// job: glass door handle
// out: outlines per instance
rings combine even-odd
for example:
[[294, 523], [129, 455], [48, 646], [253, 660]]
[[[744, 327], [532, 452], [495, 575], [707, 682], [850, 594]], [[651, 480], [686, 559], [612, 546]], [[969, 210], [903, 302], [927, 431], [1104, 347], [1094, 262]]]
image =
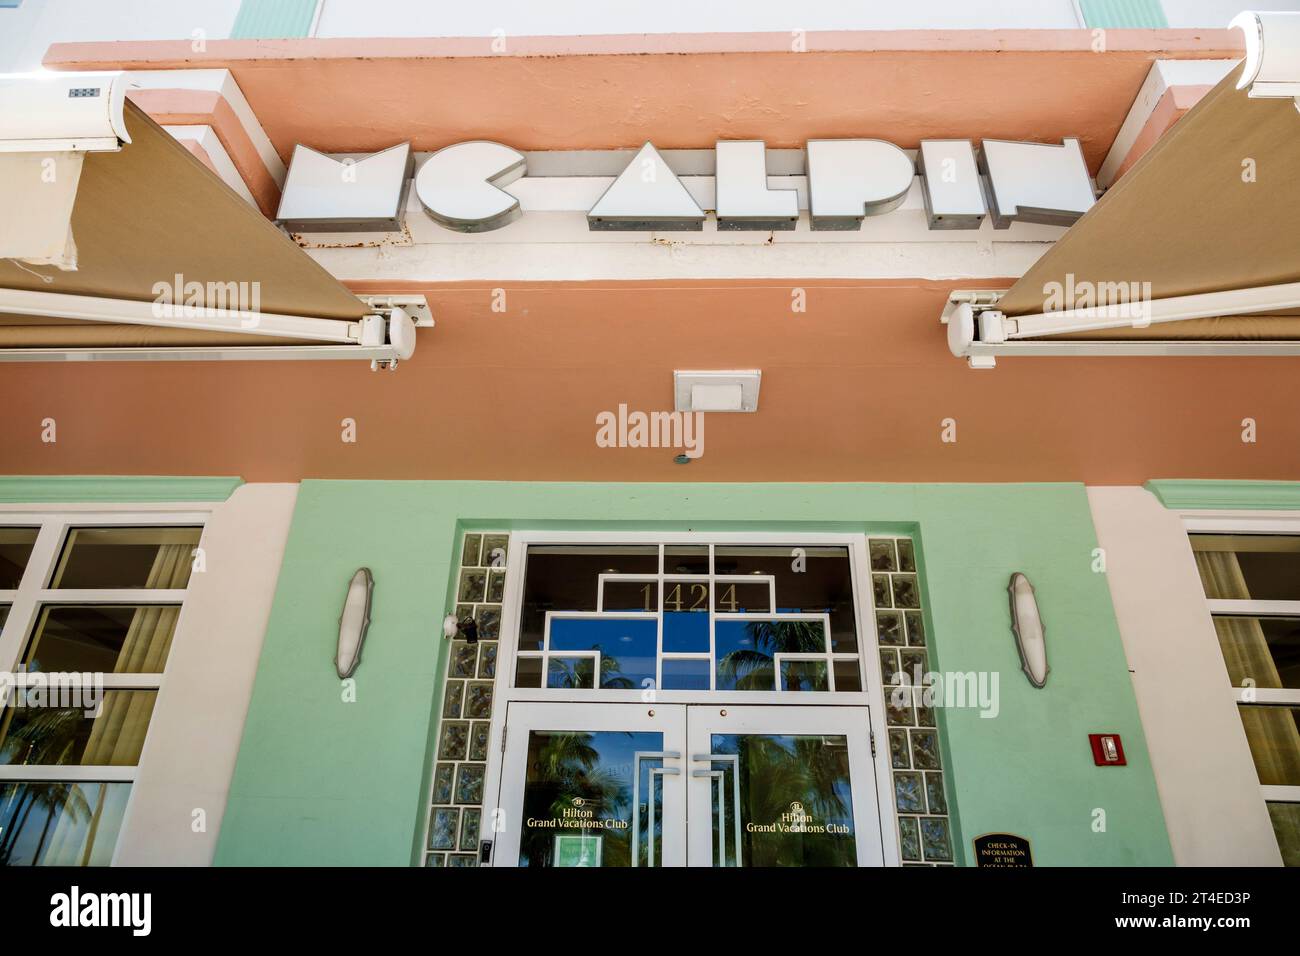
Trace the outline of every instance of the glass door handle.
[[633, 796], [633, 821], [631, 852], [631, 866], [638, 866], [640, 838], [640, 792], [641, 764], [643, 760], [654, 760], [660, 762], [661, 766], [648, 768], [647, 820], [647, 866], [652, 867], [656, 866], [655, 855], [655, 786], [656, 778], [668, 775], [680, 775], [681, 768], [662, 766], [665, 761], [680, 759], [680, 752], [668, 751], [637, 751], [634, 755]]
[[719, 866], [726, 866], [726, 837], [725, 781], [727, 769], [732, 773], [732, 805], [733, 843], [735, 851], [735, 866], [742, 867], [741, 830], [741, 806], [738, 756], [734, 754], [709, 754], [692, 754], [692, 762], [722, 763], [730, 766], [720, 769], [697, 769], [692, 771], [692, 778], [715, 778], [717, 782], [717, 794], [716, 817], [718, 824], [718, 854]]

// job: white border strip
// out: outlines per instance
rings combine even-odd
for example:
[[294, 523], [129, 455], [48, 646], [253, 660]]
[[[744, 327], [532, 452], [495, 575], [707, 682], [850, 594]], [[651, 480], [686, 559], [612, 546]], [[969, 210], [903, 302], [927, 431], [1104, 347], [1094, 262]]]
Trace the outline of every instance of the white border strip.
[[1221, 81], [1239, 61], [1233, 60], [1157, 60], [1153, 64], [1096, 177], [1097, 185], [1103, 189], [1110, 186], [1166, 91], [1175, 86], [1188, 85], [1214, 85]]

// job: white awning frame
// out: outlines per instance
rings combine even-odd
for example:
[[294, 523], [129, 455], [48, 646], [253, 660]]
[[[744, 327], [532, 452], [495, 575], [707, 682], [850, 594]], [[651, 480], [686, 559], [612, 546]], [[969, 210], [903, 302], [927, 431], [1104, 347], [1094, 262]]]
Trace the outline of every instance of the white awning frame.
[[1148, 301], [1009, 317], [996, 308], [1001, 292], [985, 290], [952, 292], [940, 320], [948, 327], [948, 346], [955, 357], [966, 358], [971, 368], [993, 368], [998, 356], [1300, 356], [1300, 341], [1284, 340], [1218, 341], [1196, 340], [1077, 340], [1051, 341], [1049, 336], [1098, 330], [1145, 327], [1153, 324], [1223, 316], [1264, 314], [1300, 307], [1300, 282]]
[[1277, 285], [1074, 309], [1013, 317], [1008, 317], [995, 310], [981, 314], [982, 332], [985, 321], [999, 321], [1002, 328], [982, 337], [992, 342], [1034, 338], [1053, 335], [1123, 328], [1139, 328], [1154, 324], [1233, 315], [1269, 314], [1300, 307], [1300, 282]]
[[89, 361], [267, 360], [364, 360], [391, 368], [414, 354], [417, 328], [435, 325], [423, 296], [362, 296], [374, 313], [353, 321], [198, 307], [162, 306], [158, 303], [0, 288], [0, 313], [118, 324], [128, 324], [301, 340], [302, 345], [90, 347], [0, 348], [0, 362]]
[[367, 320], [349, 321], [302, 316], [268, 314], [254, 311], [223, 309], [66, 294], [0, 288], [0, 313], [46, 318], [59, 318], [118, 324], [127, 324], [297, 339], [338, 344], [356, 344], [362, 340], [362, 328]]
[[[1240, 70], [1225, 78], [1137, 163], [1119, 184], [1008, 291], [953, 292], [943, 313], [950, 351], [974, 367], [994, 367], [998, 355], [1300, 356], [1300, 341], [1295, 334], [1300, 295], [1292, 228], [1300, 193], [1280, 186], [1254, 194], [1250, 202], [1225, 208], [1250, 210], [1256, 218], [1275, 212], [1267, 227], [1279, 232], [1276, 242], [1239, 249], [1229, 268], [1198, 275], [1196, 258], [1213, 264], [1226, 235], [1262, 228], [1255, 219], [1224, 219], [1222, 206], [1199, 217], [1178, 218], [1181, 210], [1202, 200], [1196, 189], [1169, 189], [1145, 203], [1130, 197], [1152, 182], [1161, 187], [1172, 169], [1184, 173], [1220, 168], [1211, 159], [1236, 165], [1243, 137], [1270, 156], [1273, 169], [1295, 165], [1296, 118], [1290, 111], [1244, 105], [1251, 99], [1293, 99], [1300, 108], [1300, 12], [1244, 12], [1231, 21], [1245, 36], [1246, 58]], [[1186, 339], [1139, 331], [1155, 324], [1222, 319], [1208, 323], [1213, 328], [1247, 328], [1249, 335], [1202, 338], [1189, 328]], [[1038, 312], [1056, 298], [1047, 292], [1076, 284], [1089, 294], [1083, 307]], [[1118, 238], [1161, 234], [1170, 237], [1147, 262], [1142, 259], [1146, 251]], [[1176, 243], [1186, 235], [1205, 240], [1198, 246]], [[1266, 339], [1270, 322], [1277, 322], [1276, 339]], [[1123, 273], [1145, 277], [1141, 283], [1126, 280]], [[1066, 340], [1053, 337], [1081, 335], [1087, 338]], [[1124, 329], [1110, 341], [1102, 335]], [[1242, 183], [1256, 182], [1243, 173]]]
[[338, 345], [311, 345], [295, 346], [281, 346], [103, 348], [93, 347], [0, 349], [0, 362], [23, 363], [91, 361], [242, 361], [265, 360], [283, 361], [356, 360], [370, 361], [373, 367], [395, 368], [403, 356], [400, 350], [391, 345], [374, 347]]

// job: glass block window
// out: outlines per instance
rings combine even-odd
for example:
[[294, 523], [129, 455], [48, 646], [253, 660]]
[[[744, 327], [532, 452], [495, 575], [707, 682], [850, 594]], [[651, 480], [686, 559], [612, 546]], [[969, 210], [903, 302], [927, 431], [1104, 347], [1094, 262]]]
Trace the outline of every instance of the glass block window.
[[[473, 533], [463, 534], [456, 590], [455, 616], [462, 623], [459, 636], [451, 642], [434, 757], [424, 861], [426, 866], [477, 867], [484, 784], [486, 775], [496, 669], [509, 543], [508, 533]], [[466, 639], [467, 621], [474, 622], [476, 643]]]
[[1288, 866], [1300, 866], [1300, 535], [1268, 534], [1192, 533], [1190, 539], [1235, 701], [1284, 863]]
[[930, 663], [913, 543], [909, 538], [870, 538], [868, 545], [874, 618], [889, 729], [887, 745], [892, 772], [900, 854], [905, 865], [948, 865], [954, 858], [939, 736], [934, 710], [925, 705], [921, 692]]

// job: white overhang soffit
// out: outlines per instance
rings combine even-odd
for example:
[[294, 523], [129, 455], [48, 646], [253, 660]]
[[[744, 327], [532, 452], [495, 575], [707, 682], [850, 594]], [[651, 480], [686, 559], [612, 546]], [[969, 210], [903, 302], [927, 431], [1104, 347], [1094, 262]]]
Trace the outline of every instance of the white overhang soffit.
[[1258, 356], [1300, 355], [1300, 176], [1300, 112], [1300, 13], [1247, 13], [1232, 22], [1247, 34], [1247, 58], [1178, 122], [1007, 291], [954, 291], [943, 313], [950, 350], [974, 367], [993, 367], [998, 356], [1173, 355]]
[[423, 297], [358, 297], [349, 291], [125, 97], [128, 76], [118, 73], [0, 75], [0, 281], [0, 361], [358, 359], [391, 368], [414, 353], [416, 327], [433, 325]]

